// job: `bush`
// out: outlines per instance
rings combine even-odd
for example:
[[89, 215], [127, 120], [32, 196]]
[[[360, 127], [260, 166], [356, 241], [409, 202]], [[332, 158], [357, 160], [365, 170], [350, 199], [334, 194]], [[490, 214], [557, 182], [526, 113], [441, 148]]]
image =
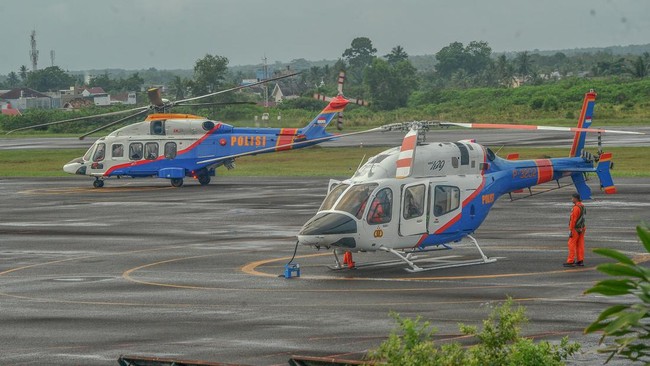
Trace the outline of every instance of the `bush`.
[[544, 99], [544, 101], [543, 106], [544, 110], [558, 110], [559, 106], [559, 104], [558, 99], [554, 96], [549, 96]]
[[530, 107], [531, 109], [536, 110], [541, 109], [544, 105], [545, 98], [537, 97], [533, 99], [532, 99], [530, 103]]
[[437, 329], [431, 327], [430, 322], [422, 322], [421, 316], [414, 319], [402, 318], [394, 312], [390, 314], [397, 322], [402, 334], [391, 333], [388, 339], [376, 349], [369, 352], [368, 359], [378, 364], [391, 365], [514, 365], [522, 366], [529, 365], [563, 365], [565, 360], [579, 350], [579, 344], [569, 342], [567, 337], [563, 338], [559, 345], [553, 345], [545, 340], [537, 343], [520, 335], [521, 324], [527, 321], [524, 307], [512, 308], [513, 301], [509, 298], [502, 306], [497, 306], [483, 323], [483, 330], [479, 333], [476, 327], [460, 325], [461, 332], [466, 335], [471, 335], [478, 339], [479, 343], [468, 348], [463, 348], [458, 342], [437, 347], [432, 339]]
[[[589, 289], [584, 293], [597, 293], [607, 296], [636, 296], [637, 300], [630, 304], [621, 304], [612, 306], [604, 310], [596, 320], [586, 329], [584, 333], [604, 332], [599, 343], [603, 344], [606, 338], [613, 338], [613, 342], [598, 352], [609, 353], [608, 363], [614, 356], [619, 355], [631, 361], [650, 364], [650, 269], [635, 263], [630, 257], [618, 251], [611, 249], [595, 249], [594, 252], [607, 257], [615, 259], [618, 263], [607, 263], [596, 266], [599, 271], [620, 279], [609, 279], [598, 282], [594, 287]], [[650, 229], [646, 226], [637, 226], [637, 233], [646, 251], [650, 254]]]

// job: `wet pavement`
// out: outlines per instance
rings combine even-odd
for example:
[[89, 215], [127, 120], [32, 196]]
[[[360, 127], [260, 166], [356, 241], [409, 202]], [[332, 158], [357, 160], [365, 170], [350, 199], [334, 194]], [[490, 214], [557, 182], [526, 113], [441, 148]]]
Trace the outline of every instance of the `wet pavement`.
[[[131, 354], [259, 365], [285, 365], [291, 354], [360, 358], [367, 349], [377, 347], [395, 326], [388, 313], [393, 310], [404, 316], [422, 316], [438, 328], [439, 341], [460, 339], [459, 322], [476, 325], [509, 295], [526, 308], [530, 321], [523, 331], [527, 335], [556, 341], [566, 335], [583, 343], [583, 352], [571, 363], [589, 365], [605, 361], [596, 352], [599, 335], [582, 335], [583, 330], [613, 299], [581, 293], [603, 277], [593, 267], [606, 260], [590, 252], [594, 247], [611, 247], [638, 255], [637, 260], [648, 260], [636, 238], [635, 226], [642, 221], [650, 222], [650, 179], [616, 179], [619, 195], [607, 195], [594, 191], [594, 200], [586, 203], [588, 214], [586, 268], [565, 270], [561, 265], [566, 257], [567, 225], [572, 187], [513, 202], [502, 196], [475, 235], [487, 256], [499, 258], [496, 263], [410, 274], [398, 266], [332, 272], [325, 266], [332, 263], [331, 253], [300, 247], [296, 261], [301, 264], [302, 278], [278, 278], [294, 248], [295, 236], [302, 224], [314, 214], [325, 194], [328, 178], [219, 178], [205, 188], [192, 181], [179, 189], [169, 188], [167, 180], [108, 180], [104, 189], [92, 189], [89, 178], [69, 177], [50, 179], [0, 179], [0, 363], [4, 365], [56, 364], [115, 365], [120, 354]], [[475, 258], [476, 252], [465, 240], [449, 251], [432, 252], [429, 257]], [[387, 253], [355, 253], [357, 263], [393, 259]]]

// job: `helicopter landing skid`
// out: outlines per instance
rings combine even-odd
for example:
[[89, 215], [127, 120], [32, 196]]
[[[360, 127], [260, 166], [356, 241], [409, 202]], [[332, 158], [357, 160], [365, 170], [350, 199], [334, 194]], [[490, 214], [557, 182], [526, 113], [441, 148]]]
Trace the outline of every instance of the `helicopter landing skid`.
[[387, 265], [391, 265], [401, 263], [401, 260], [391, 260], [374, 262], [354, 264], [352, 268], [341, 262], [335, 249], [333, 252], [335, 261], [335, 265], [326, 266], [331, 270], [338, 270], [351, 269], [364, 268], [378, 266]]
[[406, 256], [399, 252], [391, 248], [382, 247], [381, 249], [397, 256], [401, 261], [406, 263], [411, 268], [405, 268], [406, 271], [412, 273], [449, 268], [484, 264], [496, 262], [497, 258], [491, 258], [486, 256], [481, 249], [476, 239], [472, 236], [468, 235], [480, 253], [481, 258], [470, 260], [464, 260], [460, 261], [452, 260], [445, 260], [440, 264], [423, 267], [419, 266], [409, 259], [415, 259], [409, 255], [412, 253], [407, 254]]

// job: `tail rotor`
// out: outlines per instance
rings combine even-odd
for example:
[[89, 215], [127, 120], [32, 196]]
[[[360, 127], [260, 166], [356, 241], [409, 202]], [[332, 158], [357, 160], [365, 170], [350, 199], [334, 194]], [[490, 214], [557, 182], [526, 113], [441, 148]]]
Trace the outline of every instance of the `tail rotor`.
[[[337, 89], [338, 93], [337, 97], [345, 98], [348, 102], [362, 106], [367, 106], [370, 104], [364, 100], [360, 99], [350, 98], [346, 98], [343, 93], [343, 89], [345, 80], [345, 73], [342, 69], [339, 73]], [[337, 129], [342, 131], [343, 127], [344, 119], [343, 111], [338, 112], [337, 121]], [[313, 95], [313, 99], [330, 102], [335, 98], [323, 95], [319, 93]]]

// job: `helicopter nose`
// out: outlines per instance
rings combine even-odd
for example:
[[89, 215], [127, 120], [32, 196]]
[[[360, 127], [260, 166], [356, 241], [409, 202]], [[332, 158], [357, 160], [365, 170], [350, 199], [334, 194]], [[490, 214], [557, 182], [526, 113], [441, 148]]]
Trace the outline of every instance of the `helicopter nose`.
[[319, 246], [339, 246], [352, 248], [356, 246], [354, 237], [357, 233], [357, 224], [355, 219], [350, 216], [341, 213], [331, 212], [324, 212], [316, 215], [305, 224], [298, 235], [298, 240], [302, 245]]
[[83, 165], [83, 161], [80, 157], [71, 161], [64, 165], [63, 169], [66, 173], [73, 174], [77, 174], [84, 175], [86, 171], [86, 167], [87, 166]]

